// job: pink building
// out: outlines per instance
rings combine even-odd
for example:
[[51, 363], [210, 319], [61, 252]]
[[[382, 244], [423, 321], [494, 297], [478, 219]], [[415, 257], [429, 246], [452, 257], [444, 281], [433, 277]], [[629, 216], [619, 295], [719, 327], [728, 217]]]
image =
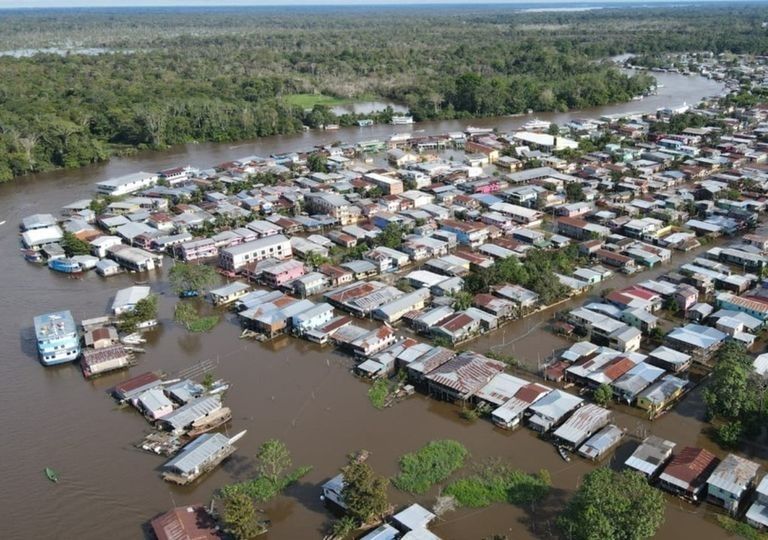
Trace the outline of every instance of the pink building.
[[263, 271], [261, 276], [264, 283], [273, 288], [279, 288], [285, 285], [289, 282], [304, 275], [306, 272], [303, 262], [293, 259], [277, 264]]
[[174, 255], [185, 262], [217, 257], [218, 253], [218, 249], [212, 239], [197, 239], [174, 246]]

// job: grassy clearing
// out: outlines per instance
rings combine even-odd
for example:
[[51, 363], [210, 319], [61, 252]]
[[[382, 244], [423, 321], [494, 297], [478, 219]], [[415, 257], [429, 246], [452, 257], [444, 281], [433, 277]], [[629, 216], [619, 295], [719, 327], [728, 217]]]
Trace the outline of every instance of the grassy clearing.
[[548, 471], [543, 470], [535, 474], [529, 474], [515, 469], [505, 464], [497, 462], [489, 462], [479, 467], [476, 473], [456, 481], [447, 486], [443, 493], [454, 497], [459, 504], [466, 507], [475, 508], [486, 507], [494, 503], [507, 503], [517, 505], [524, 505], [534, 503], [545, 497], [549, 490], [551, 479]]
[[283, 100], [290, 105], [300, 107], [304, 109], [310, 109], [317, 105], [323, 105], [331, 107], [345, 104], [351, 102], [351, 100], [320, 94], [294, 94], [283, 96]]
[[462, 467], [469, 453], [465, 447], [458, 442], [451, 440], [438, 440], [429, 443], [416, 452], [405, 454], [400, 460], [401, 473], [393, 478], [392, 482], [399, 489], [414, 494], [422, 494], [426, 492], [434, 485], [445, 480], [454, 472]]
[[376, 380], [368, 390], [368, 396], [371, 403], [374, 407], [380, 410], [384, 408], [388, 397], [390, 393], [389, 384], [387, 380], [382, 378]]
[[220, 319], [219, 315], [213, 315], [209, 316], [203, 316], [192, 322], [188, 326], [188, 331], [195, 333], [209, 332], [217, 325]]

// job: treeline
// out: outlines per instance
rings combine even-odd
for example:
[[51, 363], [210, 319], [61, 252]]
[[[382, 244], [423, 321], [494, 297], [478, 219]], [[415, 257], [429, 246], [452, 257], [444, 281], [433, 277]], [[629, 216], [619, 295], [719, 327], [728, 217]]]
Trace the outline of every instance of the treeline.
[[[105, 55], [43, 53], [30, 57], [0, 56], [0, 182], [18, 175], [60, 167], [74, 167], [103, 160], [117, 152], [196, 141], [231, 141], [292, 132], [326, 123], [354, 124], [355, 115], [334, 116], [326, 106], [309, 111], [287, 104], [285, 95], [319, 92], [339, 97], [380, 96], [404, 102], [418, 119], [467, 117], [582, 108], [627, 100], [645, 90], [652, 80], [644, 75], [630, 77], [598, 59], [613, 53], [707, 48], [760, 51], [765, 47], [765, 31], [758, 27], [766, 11], [762, 6], [665, 10], [607, 10], [603, 12], [527, 14], [504, 8], [398, 8], [183, 9], [46, 11], [7, 12], [0, 21], [0, 43], [6, 48], [59, 46], [63, 44], [110, 49]], [[390, 112], [378, 117], [385, 122]]]

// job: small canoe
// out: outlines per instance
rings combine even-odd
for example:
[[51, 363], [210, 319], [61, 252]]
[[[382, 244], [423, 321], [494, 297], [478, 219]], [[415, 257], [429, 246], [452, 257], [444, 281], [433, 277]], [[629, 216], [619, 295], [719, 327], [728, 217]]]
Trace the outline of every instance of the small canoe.
[[570, 455], [569, 457], [567, 450], [563, 447], [558, 445], [557, 450], [562, 459], [567, 462], [571, 461]]
[[47, 467], [44, 470], [46, 477], [51, 481], [55, 483], [59, 482], [59, 475], [54, 469]]

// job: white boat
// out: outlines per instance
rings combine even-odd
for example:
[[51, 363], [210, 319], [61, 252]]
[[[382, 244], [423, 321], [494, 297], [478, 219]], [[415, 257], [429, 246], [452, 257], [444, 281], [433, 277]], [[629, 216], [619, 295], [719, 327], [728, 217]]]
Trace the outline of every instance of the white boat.
[[124, 336], [120, 340], [123, 344], [132, 345], [137, 345], [145, 343], [146, 339], [142, 337], [140, 333], [134, 333]]
[[229, 444], [233, 444], [242, 438], [247, 432], [247, 430], [243, 430], [229, 439]]
[[540, 119], [534, 119], [526, 123], [521, 127], [527, 131], [543, 131], [548, 130], [551, 125], [551, 122], [539, 120]]
[[391, 124], [396, 125], [409, 125], [414, 123], [413, 116], [392, 116], [391, 120]]
[[493, 128], [483, 128], [471, 126], [467, 126], [466, 130], [465, 130], [467, 134], [473, 135], [484, 134], [488, 134], [493, 132]]

